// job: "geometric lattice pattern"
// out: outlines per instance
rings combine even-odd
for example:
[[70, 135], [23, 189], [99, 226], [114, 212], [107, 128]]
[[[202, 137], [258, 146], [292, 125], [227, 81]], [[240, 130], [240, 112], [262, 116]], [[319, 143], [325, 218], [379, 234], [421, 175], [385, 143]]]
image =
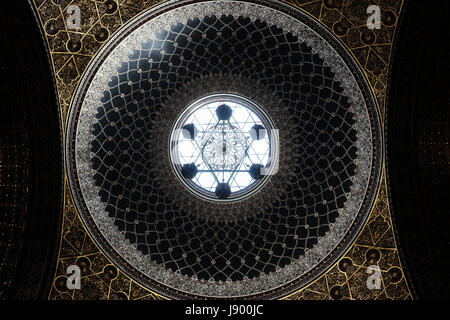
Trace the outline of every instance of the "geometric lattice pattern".
[[[387, 191], [385, 172], [383, 172], [380, 188], [374, 207], [365, 226], [354, 243], [339, 262], [314, 282], [288, 297], [290, 299], [412, 299], [411, 294], [404, 276], [395, 241]], [[64, 24], [64, 13], [69, 1], [35, 0], [33, 3], [49, 46], [58, 92], [64, 131], [69, 104], [75, 89], [88, 63], [104, 42], [121, 26], [142, 11], [162, 1], [117, 1], [109, 0], [102, 2], [76, 0], [69, 2], [84, 8], [82, 30], [71, 31]], [[378, 101], [380, 112], [383, 119], [391, 49], [394, 36], [403, 3], [403, 0], [378, 0], [374, 1], [358, 0], [331, 0], [327, 1], [315, 0], [286, 0], [285, 2], [309, 14], [325, 26], [346, 46], [359, 62]], [[66, 183], [61, 245], [53, 289], [50, 294], [50, 299], [157, 299], [162, 297], [140, 286], [121, 272], [95, 245], [82, 223]], [[82, 266], [84, 290], [68, 290], [64, 287], [66, 266], [76, 263]], [[368, 291], [365, 284], [367, 266], [375, 262], [380, 266], [383, 276], [382, 291]], [[382, 29], [370, 31], [365, 28], [366, 8], [374, 3], [379, 5], [384, 13]]]
[[[357, 155], [355, 122], [348, 97], [332, 71], [318, 54], [314, 54], [308, 45], [280, 28], [261, 21], [223, 15], [219, 17], [212, 16], [180, 23], [158, 33], [154, 39], [149, 39], [124, 62], [108, 84], [109, 88], [103, 95], [103, 105], [97, 109], [92, 146], [92, 167], [95, 171], [94, 179], [107, 212], [128, 240], [155, 262], [175, 272], [205, 280], [219, 281], [252, 279], [289, 265], [314, 246], [328, 231], [346, 202], [356, 170]], [[187, 81], [196, 82], [201, 76], [212, 72], [248, 76], [256, 83], [263, 83], [288, 106], [290, 120], [296, 125], [286, 135], [300, 137], [296, 147], [299, 160], [288, 169], [292, 171], [292, 182], [281, 196], [268, 207], [258, 207], [252, 218], [227, 224], [210, 223], [185, 210], [183, 204], [176, 206], [155, 182], [153, 172], [161, 167], [149, 145], [151, 130], [160, 121], [156, 113], [162, 113], [164, 103]], [[212, 136], [207, 134], [202, 155], [205, 162], [214, 166], [212, 152], [206, 147]], [[241, 138], [239, 163], [246, 162], [244, 155], [251, 141], [243, 143]], [[249, 125], [251, 116], [246, 110], [242, 126]], [[221, 120], [196, 130], [208, 131]], [[230, 118], [231, 125], [237, 127], [240, 120]], [[243, 132], [229, 129], [231, 137]]]

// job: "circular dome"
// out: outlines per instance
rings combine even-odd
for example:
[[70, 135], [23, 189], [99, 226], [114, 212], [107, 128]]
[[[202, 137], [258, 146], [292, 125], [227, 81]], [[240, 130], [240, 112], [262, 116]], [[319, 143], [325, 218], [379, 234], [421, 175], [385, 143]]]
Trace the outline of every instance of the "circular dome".
[[350, 245], [365, 222], [374, 200], [381, 171], [381, 129], [376, 105], [363, 74], [350, 54], [322, 26], [300, 11], [277, 2], [211, 1], [202, 2], [177, 1], [156, 6], [129, 23], [105, 44], [84, 75], [72, 104], [68, 124], [66, 157], [70, 184], [77, 207], [89, 231], [103, 251], [132, 278], [154, 291], [173, 298], [229, 298], [233, 297], [260, 298], [280, 297], [302, 287], [317, 277], [340, 257]]
[[[225, 94], [216, 94], [202, 98], [186, 108], [176, 121], [171, 136], [170, 159], [173, 167], [183, 184], [196, 195], [215, 201], [235, 201], [250, 196], [259, 189], [264, 181], [263, 176], [268, 175], [270, 167], [276, 166], [278, 162], [277, 156], [278, 141], [272, 141], [273, 124], [258, 106], [251, 101], [241, 96]], [[261, 169], [258, 175], [252, 174], [250, 168], [257, 166]]]

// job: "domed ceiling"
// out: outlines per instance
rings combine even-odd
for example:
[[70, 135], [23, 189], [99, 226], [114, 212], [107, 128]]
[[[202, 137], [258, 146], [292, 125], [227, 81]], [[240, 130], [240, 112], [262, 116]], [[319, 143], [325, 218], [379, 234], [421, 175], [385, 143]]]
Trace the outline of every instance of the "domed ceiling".
[[[383, 297], [411, 297], [400, 263], [389, 212], [384, 166], [383, 123], [389, 51], [402, 1], [385, 5], [384, 31], [369, 31], [365, 25], [367, 6], [339, 1], [318, 1], [311, 3], [280, 1], [167, 1], [130, 4], [107, 0], [85, 11], [81, 31], [63, 33], [64, 25], [52, 1], [35, 5], [49, 45], [59, 97], [63, 127], [65, 165], [64, 214], [58, 264], [50, 297], [55, 299], [132, 298], [243, 298], [247, 299], [298, 298], [368, 298], [378, 294], [366, 288], [368, 266], [379, 265], [383, 273]], [[67, 266], [80, 265], [85, 289], [72, 292], [65, 287]]]
[[[215, 1], [193, 3], [176, 1], [150, 10], [131, 21], [104, 46], [85, 72], [72, 104], [68, 125], [66, 156], [70, 182], [76, 204], [89, 231], [110, 258], [141, 284], [172, 297], [279, 297], [303, 286], [329, 267], [348, 247], [363, 225], [373, 204], [381, 171], [381, 130], [377, 107], [368, 85], [357, 64], [345, 48], [319, 24], [301, 12], [280, 4]], [[269, 168], [276, 164], [277, 168], [265, 177], [266, 182], [254, 192], [235, 198], [229, 181], [235, 182], [236, 169], [242, 171], [241, 183], [253, 184], [257, 181], [250, 174], [251, 165], [243, 160], [244, 153], [251, 154], [254, 149], [238, 124], [247, 121], [250, 116], [239, 113], [233, 98], [225, 99], [221, 95], [244, 98], [259, 108], [273, 124], [267, 135], [276, 129], [278, 133], [272, 147], [279, 147], [279, 158], [259, 165]], [[216, 108], [210, 120], [216, 126], [194, 127], [202, 137], [195, 141], [204, 169], [200, 174], [194, 162], [179, 163], [180, 169], [194, 166], [195, 172], [179, 176], [171, 165], [173, 148], [182, 143], [181, 138], [171, 136], [178, 119], [195, 101], [218, 94]], [[205, 181], [207, 173], [218, 180], [209, 187], [216, 191], [210, 199], [191, 193], [184, 180]], [[216, 146], [210, 140], [215, 131], [219, 135], [222, 152], [210, 153]], [[230, 113], [225, 120], [219, 114], [221, 105]], [[257, 118], [252, 120], [257, 126], [262, 120]], [[238, 141], [243, 152], [238, 156]], [[232, 163], [224, 157], [234, 157]]]

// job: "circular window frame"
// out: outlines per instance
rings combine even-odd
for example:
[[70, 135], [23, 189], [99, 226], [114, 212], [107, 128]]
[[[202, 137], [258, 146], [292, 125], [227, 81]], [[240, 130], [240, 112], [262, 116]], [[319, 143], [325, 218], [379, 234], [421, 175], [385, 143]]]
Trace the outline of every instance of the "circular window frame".
[[[253, 100], [240, 94], [223, 92], [225, 93], [216, 93], [204, 96], [187, 105], [172, 126], [170, 137], [168, 154], [172, 169], [175, 174], [183, 186], [196, 196], [202, 199], [209, 201], [223, 203], [237, 202], [250, 197], [262, 189], [270, 178], [278, 170], [278, 160], [279, 148], [278, 137], [274, 123], [267, 113]], [[251, 183], [238, 191], [232, 192], [230, 196], [224, 199], [219, 198], [214, 192], [205, 189], [194, 182], [184, 177], [181, 172], [180, 162], [178, 158], [178, 153], [176, 150], [178, 139], [181, 129], [186, 122], [194, 113], [210, 104], [223, 100], [225, 104], [229, 101], [249, 110], [255, 114], [262, 123], [268, 135], [269, 144], [268, 161], [262, 164], [266, 166], [265, 173], [261, 179], [257, 180], [253, 179]]]

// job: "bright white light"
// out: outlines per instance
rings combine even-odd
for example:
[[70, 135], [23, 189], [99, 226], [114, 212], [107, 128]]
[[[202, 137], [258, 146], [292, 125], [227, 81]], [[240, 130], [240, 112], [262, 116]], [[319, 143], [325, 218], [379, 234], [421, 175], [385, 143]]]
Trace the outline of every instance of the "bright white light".
[[[176, 135], [172, 151], [175, 160], [180, 168], [185, 164], [194, 163], [199, 171], [191, 182], [202, 190], [214, 194], [217, 184], [225, 182], [229, 184], [232, 193], [244, 190], [256, 182], [250, 175], [248, 171], [252, 164], [269, 165], [271, 148], [270, 143], [270, 134], [266, 134], [262, 140], [253, 140], [249, 133], [254, 125], [260, 125], [268, 129], [267, 124], [257, 110], [243, 99], [234, 99], [233, 96], [228, 95], [223, 98], [219, 96], [200, 102], [190, 113], [185, 115], [183, 121], [177, 124], [178, 130], [189, 123], [196, 127], [196, 135], [194, 139], [184, 137], [180, 129]], [[224, 104], [228, 105], [233, 112], [229, 121], [219, 121], [215, 109]]]

